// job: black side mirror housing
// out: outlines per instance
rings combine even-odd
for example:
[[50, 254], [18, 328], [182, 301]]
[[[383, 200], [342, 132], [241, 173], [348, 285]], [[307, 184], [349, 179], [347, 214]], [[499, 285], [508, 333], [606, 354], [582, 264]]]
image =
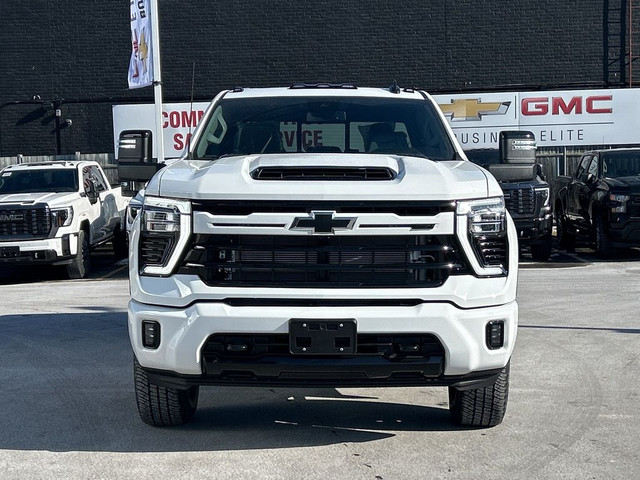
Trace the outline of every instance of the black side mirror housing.
[[536, 163], [536, 143], [534, 133], [529, 131], [501, 131], [499, 137], [499, 149], [500, 163], [507, 164], [515, 163], [518, 164], [532, 164]]
[[145, 182], [152, 178], [155, 173], [164, 165], [159, 165], [156, 158], [152, 157], [152, 132], [148, 130], [127, 130], [120, 133], [118, 145], [118, 168], [119, 180], [122, 182]]

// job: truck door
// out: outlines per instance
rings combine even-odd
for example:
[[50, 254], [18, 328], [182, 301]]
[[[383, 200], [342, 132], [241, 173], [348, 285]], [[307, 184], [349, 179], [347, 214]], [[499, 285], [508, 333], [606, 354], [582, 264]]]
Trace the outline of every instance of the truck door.
[[567, 204], [566, 208], [568, 217], [573, 224], [577, 227], [582, 223], [583, 219], [580, 204], [580, 193], [585, 185], [588, 175], [588, 168], [592, 158], [592, 154], [585, 154], [581, 159], [580, 163], [574, 177], [568, 187], [567, 198]]
[[86, 193], [93, 184], [98, 196], [97, 202], [90, 205], [90, 233], [91, 243], [94, 244], [106, 240], [108, 236], [113, 229], [111, 225], [115, 220], [115, 216], [117, 212], [115, 205], [115, 200], [106, 180], [98, 167], [93, 165], [83, 167], [83, 182]]
[[592, 155], [583, 175], [584, 179], [577, 186], [576, 191], [579, 216], [577, 223], [578, 228], [590, 229], [591, 225], [591, 213], [590, 209], [591, 201], [597, 183], [598, 167], [598, 163], [599, 159], [598, 155]]

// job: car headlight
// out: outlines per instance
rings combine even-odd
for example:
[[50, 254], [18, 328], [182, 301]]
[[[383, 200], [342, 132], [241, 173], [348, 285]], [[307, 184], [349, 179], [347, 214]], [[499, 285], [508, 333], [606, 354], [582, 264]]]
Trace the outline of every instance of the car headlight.
[[52, 226], [56, 227], [60, 227], [67, 226], [71, 225], [73, 218], [73, 207], [69, 206], [68, 207], [53, 209], [51, 210]]
[[462, 201], [457, 204], [457, 213], [460, 215], [467, 215], [469, 232], [473, 235], [494, 234], [503, 234], [506, 230], [506, 211], [503, 197], [497, 197], [493, 198], [470, 201]]
[[534, 189], [537, 198], [538, 197], [541, 201], [541, 206], [544, 207], [548, 207], [550, 203], [550, 188], [548, 187], [538, 187]]
[[613, 213], [626, 213], [627, 209], [626, 201], [627, 203], [630, 199], [630, 196], [626, 195], [614, 194], [609, 194], [609, 204]]
[[467, 218], [468, 241], [481, 268], [486, 270], [481, 273], [491, 274], [506, 274], [508, 270], [508, 254], [509, 248], [507, 234], [507, 215], [503, 197], [494, 197], [486, 199], [467, 201], [460, 201], [457, 205], [457, 214]]
[[173, 270], [190, 234], [191, 228], [191, 205], [189, 201], [176, 200], [154, 197], [146, 197], [141, 210], [139, 253], [139, 265], [141, 274], [152, 275], [169, 275]]

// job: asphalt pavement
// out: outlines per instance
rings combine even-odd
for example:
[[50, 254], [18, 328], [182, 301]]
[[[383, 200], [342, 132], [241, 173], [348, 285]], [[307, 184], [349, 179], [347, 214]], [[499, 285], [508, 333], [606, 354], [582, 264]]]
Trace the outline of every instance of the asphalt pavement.
[[446, 388], [364, 388], [338, 389], [202, 388], [198, 412], [191, 424], [174, 428], [154, 428], [140, 422], [134, 398], [131, 354], [126, 325], [128, 290], [126, 263], [114, 264], [110, 256], [98, 252], [90, 279], [66, 280], [63, 273], [34, 268], [0, 273], [0, 478], [5, 479], [314, 479], [632, 479], [640, 476], [640, 314], [640, 254], [633, 251], [614, 261], [599, 262], [590, 249], [579, 249], [575, 254], [555, 253], [549, 262], [535, 263], [523, 257], [519, 274], [520, 328], [512, 362], [509, 404], [503, 424], [491, 429], [461, 429], [450, 424]]

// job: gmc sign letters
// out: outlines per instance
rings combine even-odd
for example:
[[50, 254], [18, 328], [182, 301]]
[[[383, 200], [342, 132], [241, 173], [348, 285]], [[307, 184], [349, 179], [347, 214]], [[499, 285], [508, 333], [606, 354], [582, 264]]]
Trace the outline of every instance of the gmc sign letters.
[[523, 98], [521, 104], [521, 113], [525, 116], [545, 115], [576, 114], [609, 114], [613, 113], [612, 103], [613, 95], [594, 95], [585, 97], [579, 96], [572, 97], [567, 101], [562, 97], [545, 97]]

